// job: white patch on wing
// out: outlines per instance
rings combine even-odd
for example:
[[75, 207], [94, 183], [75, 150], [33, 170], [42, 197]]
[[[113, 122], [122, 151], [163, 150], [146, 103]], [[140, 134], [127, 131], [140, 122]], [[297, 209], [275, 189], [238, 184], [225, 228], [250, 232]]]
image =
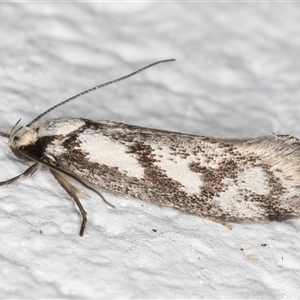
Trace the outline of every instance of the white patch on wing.
[[[244, 189], [256, 194], [261, 195], [268, 195], [270, 192], [271, 187], [270, 186], [265, 173], [261, 167], [249, 167], [251, 168], [246, 168], [241, 172], [238, 175], [236, 179], [238, 188], [240, 189]], [[234, 183], [232, 179], [225, 178], [222, 182], [222, 183], [230, 185], [236, 185], [236, 183]]]
[[189, 158], [183, 158], [178, 155], [174, 155], [169, 152], [171, 152], [170, 148], [165, 146], [161, 146], [151, 145], [154, 151], [152, 153], [156, 155], [155, 159], [159, 160], [153, 163], [165, 171], [167, 176], [172, 179], [182, 184], [183, 186], [182, 190], [189, 194], [199, 194], [201, 191], [202, 182], [200, 178], [201, 174], [193, 172], [189, 168], [189, 164], [193, 161]]
[[231, 179], [226, 178], [221, 182], [228, 185], [227, 189], [219, 195], [212, 199], [213, 204], [221, 208], [224, 212], [224, 213], [237, 218], [238, 219], [253, 219], [253, 220], [262, 218], [264, 213], [264, 209], [260, 207], [257, 203], [250, 201], [245, 201], [246, 197], [253, 193], [259, 195], [268, 195], [270, 191], [270, 187], [265, 174], [261, 167], [253, 167], [243, 170], [245, 171], [240, 172], [236, 179], [236, 183]]
[[250, 201], [245, 201], [245, 197], [247, 196], [248, 192], [242, 192], [237, 185], [233, 185], [228, 187], [226, 191], [222, 193], [221, 192], [219, 196], [215, 196], [212, 200], [212, 205], [218, 207], [222, 209], [226, 215], [234, 217], [237, 219], [250, 219], [257, 220], [261, 219], [264, 214], [264, 209], [259, 206], [255, 203]]
[[121, 172], [125, 173], [125, 175], [138, 178], [138, 179], [143, 178], [144, 173], [144, 169], [139, 163], [135, 155], [130, 153], [125, 153], [129, 150], [125, 145], [115, 142], [111, 140], [107, 137], [100, 134], [92, 131], [87, 130], [78, 136], [81, 143], [80, 149], [85, 153], [89, 153], [87, 157], [90, 162], [106, 165], [109, 167], [116, 167]]
[[45, 136], [49, 136], [62, 135], [64, 136], [79, 129], [80, 128], [85, 125], [85, 121], [81, 119], [71, 118], [58, 118], [56, 119], [52, 119], [44, 123], [39, 126], [39, 137]]
[[55, 157], [58, 157], [64, 154], [66, 151], [65, 147], [62, 145], [62, 141], [58, 139], [55, 140], [51, 142], [53, 143], [48, 144], [47, 148], [45, 150], [45, 154], [46, 156], [54, 161], [55, 161]]

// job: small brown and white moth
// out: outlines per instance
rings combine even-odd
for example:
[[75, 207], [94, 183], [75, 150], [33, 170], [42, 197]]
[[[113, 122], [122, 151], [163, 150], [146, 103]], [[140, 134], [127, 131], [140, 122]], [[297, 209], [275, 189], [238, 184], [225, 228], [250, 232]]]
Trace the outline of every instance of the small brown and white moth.
[[77, 205], [82, 215], [80, 234], [82, 237], [87, 220], [87, 215], [77, 196], [81, 192], [73, 183], [77, 182], [101, 195], [93, 186], [97, 186], [104, 190], [131, 196], [163, 206], [171, 207], [186, 213], [194, 214], [230, 226], [227, 222], [281, 220], [300, 216], [300, 141], [292, 136], [272, 134], [267, 136], [243, 139], [226, 139], [207, 137], [147, 128], [108, 121], [96, 121], [80, 118], [63, 118], [51, 119], [36, 127], [37, 121], [56, 108], [86, 93], [129, 77], [156, 64], [173, 60], [167, 60], [154, 63], [128, 75], [95, 87], [59, 103], [37, 117], [26, 126], [16, 129], [17, 123], [10, 134], [1, 133], [2, 136], [9, 138], [9, 145], [14, 154], [20, 158], [34, 163], [25, 172], [0, 184], [1, 185], [9, 184], [24, 176], [30, 176], [42, 166], [47, 167], [55, 178]]

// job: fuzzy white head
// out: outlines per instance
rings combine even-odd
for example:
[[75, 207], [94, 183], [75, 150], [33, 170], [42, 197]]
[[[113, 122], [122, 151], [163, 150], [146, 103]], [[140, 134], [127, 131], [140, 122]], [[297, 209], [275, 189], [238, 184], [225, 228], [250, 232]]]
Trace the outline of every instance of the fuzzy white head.
[[38, 133], [36, 129], [37, 128], [27, 127], [21, 127], [15, 131], [12, 132], [9, 138], [9, 146], [12, 151], [16, 156], [25, 159], [29, 159], [25, 156], [21, 153], [20, 148], [24, 148], [29, 146], [31, 145], [35, 145], [38, 138]]

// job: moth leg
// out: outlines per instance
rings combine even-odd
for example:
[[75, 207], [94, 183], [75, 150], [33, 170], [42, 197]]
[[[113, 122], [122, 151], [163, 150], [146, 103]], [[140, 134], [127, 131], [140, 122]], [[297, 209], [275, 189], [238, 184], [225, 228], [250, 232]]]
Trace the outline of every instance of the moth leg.
[[76, 194], [77, 193], [79, 192], [77, 188], [72, 184], [70, 182], [66, 176], [52, 169], [50, 169], [50, 171], [54, 177], [63, 188], [66, 191], [77, 206], [82, 216], [82, 222], [79, 235], [83, 237], [84, 230], [86, 226], [87, 220], [87, 214], [79, 200]]
[[76, 180], [85, 187], [91, 190], [99, 196], [103, 201], [103, 202], [113, 208], [115, 208], [115, 206], [106, 200], [104, 196], [98, 191], [94, 188], [81, 180], [77, 179]]
[[[85, 182], [75, 175], [60, 168], [61, 167], [51, 165], [51, 164], [45, 161], [41, 161], [39, 160], [38, 162], [46, 166], [51, 170], [58, 172], [62, 175], [67, 175], [67, 176], [72, 178], [78, 182], [85, 187], [91, 190], [99, 196], [103, 201], [105, 203], [110, 206], [110, 207], [115, 208], [115, 206], [107, 201], [103, 195], [98, 191], [87, 183]], [[79, 190], [74, 186], [72, 187], [75, 189], [76, 193], [80, 193], [85, 196], [89, 197], [88, 195], [84, 193]], [[32, 159], [32, 157], [26, 153], [24, 152], [22, 153], [30, 159]]]
[[215, 222], [220, 224], [226, 227], [231, 230], [233, 228], [229, 223], [218, 218], [213, 217], [209, 217], [208, 219]]
[[1, 182], [0, 181], [0, 186], [7, 185], [12, 183], [16, 181], [20, 178], [25, 177], [29, 177], [33, 175], [37, 170], [40, 166], [39, 163], [35, 163], [32, 165], [23, 172], [23, 173], [16, 176], [8, 180]]

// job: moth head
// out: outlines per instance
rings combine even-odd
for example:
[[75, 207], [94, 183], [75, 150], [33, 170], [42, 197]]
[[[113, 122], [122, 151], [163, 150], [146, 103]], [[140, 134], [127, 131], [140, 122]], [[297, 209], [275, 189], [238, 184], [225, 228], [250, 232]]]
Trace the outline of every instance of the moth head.
[[36, 129], [31, 127], [25, 126], [27, 127], [21, 127], [16, 130], [13, 129], [10, 135], [9, 140], [9, 146], [11, 150], [17, 157], [25, 159], [28, 159], [28, 157], [24, 156], [22, 152], [23, 150], [25, 151], [33, 146], [35, 147], [36, 142], [38, 138], [38, 134]]

